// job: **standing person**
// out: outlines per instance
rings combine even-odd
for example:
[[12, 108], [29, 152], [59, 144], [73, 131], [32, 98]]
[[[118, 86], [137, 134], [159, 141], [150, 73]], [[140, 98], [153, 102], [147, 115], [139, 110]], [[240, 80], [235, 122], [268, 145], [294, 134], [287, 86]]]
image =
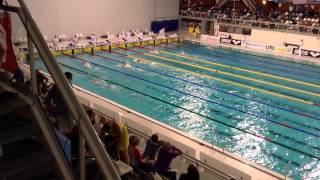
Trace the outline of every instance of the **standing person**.
[[59, 45], [60, 40], [57, 35], [55, 35], [52, 43], [53, 43], [53, 47], [58, 47]]
[[97, 38], [95, 34], [96, 33], [92, 33], [90, 37], [91, 41], [91, 42], [95, 47], [97, 42]]
[[160, 174], [170, 179], [171, 180], [176, 180], [176, 172], [170, 170], [170, 165], [173, 159], [178, 156], [182, 154], [183, 152], [179, 149], [172, 145], [168, 142], [164, 142], [159, 152], [157, 160], [155, 164], [155, 170]]
[[156, 154], [161, 145], [161, 143], [158, 139], [158, 135], [157, 134], [153, 134], [147, 142], [145, 150], [143, 155], [147, 158], [151, 160], [155, 160]]
[[[65, 102], [63, 97], [58, 88], [56, 84], [51, 88], [51, 89], [48, 94], [44, 101], [47, 106], [48, 109], [52, 111], [52, 112], [56, 117], [56, 118], [60, 132], [64, 134], [69, 135], [72, 129], [74, 124], [70, 118], [70, 115], [69, 110]], [[65, 75], [71, 86], [72, 86], [72, 73], [66, 71]]]
[[38, 93], [40, 97], [44, 97], [48, 90], [48, 84], [47, 86], [48, 81], [49, 81], [47, 77], [45, 77], [37, 68], [36, 72], [37, 86]]
[[303, 45], [304, 45], [303, 39], [302, 38], [300, 43], [299, 50], [299, 56], [303, 55], [302, 54]]
[[101, 140], [103, 136], [102, 137], [101, 130], [102, 128], [107, 121], [105, 117], [102, 116], [99, 121], [100, 122], [95, 123], [94, 126], [95, 129], [97, 134], [100, 138]]
[[[130, 159], [128, 153], [129, 139], [129, 135], [128, 130], [124, 123], [123, 123], [121, 115], [119, 115], [119, 119], [115, 120], [111, 120], [106, 122], [101, 130], [102, 133], [108, 133], [108, 138], [104, 138], [106, 139], [104, 140], [106, 145], [110, 144], [110, 147], [114, 147], [115, 146], [116, 151], [113, 157], [117, 160], [119, 159], [124, 162], [128, 164], [130, 163]], [[113, 151], [114, 149], [115, 148], [111, 148], [109, 149]], [[108, 139], [112, 139], [111, 141]]]
[[79, 39], [78, 35], [77, 34], [75, 35], [74, 36], [71, 40], [70, 44], [69, 45], [73, 47], [77, 46]]
[[187, 173], [182, 174], [179, 178], [179, 180], [200, 180], [200, 177], [199, 172], [196, 166], [192, 164], [191, 164], [188, 166]]

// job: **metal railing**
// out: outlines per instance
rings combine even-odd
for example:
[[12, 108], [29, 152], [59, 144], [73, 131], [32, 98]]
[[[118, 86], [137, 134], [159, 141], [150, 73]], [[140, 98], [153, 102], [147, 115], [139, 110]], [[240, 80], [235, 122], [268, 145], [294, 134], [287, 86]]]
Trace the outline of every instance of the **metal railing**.
[[[189, 155], [184, 153], [184, 154], [181, 155], [186, 159], [187, 159], [193, 163], [207, 170], [208, 172], [209, 173], [214, 175], [220, 179], [228, 180], [232, 179], [236, 178], [235, 177], [227, 173], [226, 173], [214, 168], [214, 167], [208, 165], [201, 161], [194, 158]], [[150, 138], [146, 133], [129, 126], [127, 123], [126, 125], [128, 129], [128, 130], [134, 134], [144, 138], [144, 139], [148, 139]], [[84, 104], [84, 106], [88, 109], [92, 110], [97, 115], [101, 117], [104, 117], [108, 119], [113, 119], [114, 121], [114, 118], [104, 113], [89, 106]]]
[[[33, 57], [33, 45], [35, 46], [41, 58], [62, 96], [73, 118], [79, 126], [80, 136], [80, 142], [86, 142], [94, 155], [101, 173], [104, 179], [113, 180], [120, 180], [119, 175], [112, 161], [95, 131], [89, 119], [85, 113], [81, 105], [78, 101], [70, 85], [59, 66], [47, 45], [47, 44], [23, 0], [18, 0], [20, 7], [16, 7], [0, 4], [2, 10], [3, 10], [17, 13], [27, 32], [28, 36], [28, 46], [29, 52], [28, 59], [30, 62], [30, 68], [32, 88], [32, 93], [34, 104], [32, 107], [35, 112], [36, 118], [52, 152], [53, 155], [64, 178], [65, 179], [78, 179], [78, 178], [66, 157], [58, 141], [52, 128], [50, 128], [50, 123], [43, 108], [43, 105], [39, 99], [37, 87], [37, 81], [35, 69], [35, 63]], [[80, 154], [82, 155], [80, 158], [80, 179], [85, 179], [85, 166], [84, 161], [85, 155], [83, 151], [85, 147], [84, 143], [80, 143]]]
[[180, 11], [180, 18], [196, 19], [198, 20], [213, 21], [216, 23], [220, 25], [233, 26], [245, 28], [248, 28], [263, 29], [275, 31], [293, 33], [301, 33], [316, 36], [320, 36], [320, 27], [308, 26], [292, 24], [282, 23], [279, 22], [265, 21], [249, 20], [243, 19], [225, 18], [223, 14], [219, 13], [198, 12], [196, 11]]

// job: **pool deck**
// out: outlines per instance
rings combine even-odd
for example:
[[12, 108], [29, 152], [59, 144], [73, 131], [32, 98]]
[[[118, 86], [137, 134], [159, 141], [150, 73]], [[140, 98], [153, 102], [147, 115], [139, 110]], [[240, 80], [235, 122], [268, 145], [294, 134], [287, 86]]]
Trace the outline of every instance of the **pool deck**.
[[[73, 89], [78, 96], [81, 103], [91, 106], [101, 112], [113, 116], [111, 112], [120, 112], [128, 124], [141, 130], [148, 134], [158, 133], [161, 139], [165, 139], [169, 141], [175, 140], [178, 143], [183, 145], [187, 148], [183, 148], [184, 153], [189, 153], [192, 157], [192, 150], [196, 151], [194, 154], [196, 159], [206, 162], [208, 165], [213, 167], [218, 170], [226, 173], [237, 179], [267, 180], [286, 179], [291, 179], [280, 174], [235, 155], [214, 145], [208, 143], [200, 139], [191, 136], [185, 133], [153, 119], [119, 104], [94, 94], [81, 88], [77, 87]], [[203, 155], [210, 158], [207, 159], [203, 158]], [[180, 148], [179, 145], [175, 144]]]
[[202, 45], [208, 46], [211, 47], [222, 47], [229, 48], [237, 50], [248, 53], [253, 53], [257, 54], [257, 53], [262, 55], [272, 57], [279, 58], [282, 60], [286, 61], [295, 62], [303, 64], [318, 66], [320, 66], [320, 59], [312, 58], [313, 57], [301, 56], [292, 54], [282, 53], [275, 53], [274, 51], [270, 50], [263, 50], [255, 49], [247, 47], [238, 46], [234, 45], [230, 45], [218, 42], [218, 41], [213, 44], [207, 43], [200, 40], [200, 39], [183, 32], [184, 33], [180, 33], [185, 37], [185, 41], [186, 40], [199, 43]]

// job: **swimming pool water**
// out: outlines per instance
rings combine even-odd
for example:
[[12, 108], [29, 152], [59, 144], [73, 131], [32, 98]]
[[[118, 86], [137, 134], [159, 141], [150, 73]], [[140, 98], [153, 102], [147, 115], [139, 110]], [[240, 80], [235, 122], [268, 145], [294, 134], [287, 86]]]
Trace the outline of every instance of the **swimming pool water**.
[[[283, 174], [290, 174], [295, 179], [301, 179], [306, 173], [310, 179], [320, 179], [320, 140], [320, 107], [312, 104], [320, 104], [320, 68], [312, 66], [283, 61], [273, 58], [237, 52], [233, 50], [218, 48], [210, 48], [189, 43], [185, 43], [179, 46], [175, 45], [163, 45], [156, 47], [157, 51], [149, 51], [153, 47], [141, 48], [134, 48], [130, 50], [114, 49], [115, 53], [99, 52], [95, 55], [83, 53], [75, 55], [78, 59], [66, 56], [59, 56], [57, 59], [65, 71], [71, 71], [74, 75], [74, 84], [135, 110], [194, 136], [216, 145], [247, 159]], [[130, 68], [122, 68], [123, 61], [130, 64]], [[84, 66], [83, 61], [90, 62], [91, 68]], [[40, 62], [36, 65], [41, 69], [46, 70]], [[236, 68], [230, 68], [220, 65], [228, 65]], [[240, 68], [252, 71], [241, 71]], [[289, 80], [297, 80], [293, 82]]]

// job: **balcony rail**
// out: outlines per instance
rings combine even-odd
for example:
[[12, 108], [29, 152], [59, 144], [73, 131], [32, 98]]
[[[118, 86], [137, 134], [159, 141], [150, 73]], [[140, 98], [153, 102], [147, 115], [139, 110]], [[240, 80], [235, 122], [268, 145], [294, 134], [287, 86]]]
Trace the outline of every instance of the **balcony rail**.
[[231, 26], [236, 26], [244, 28], [248, 28], [263, 29], [267, 30], [283, 32], [292, 33], [306, 34], [314, 36], [320, 36], [320, 27], [313, 26], [309, 26], [293, 24], [283, 23], [279, 22], [265, 21], [261, 21], [244, 19], [240, 19], [228, 18], [224, 17], [224, 14], [218, 13], [199, 12], [195, 11], [180, 11], [180, 18], [183, 18], [199, 20], [212, 21], [220, 25]]

